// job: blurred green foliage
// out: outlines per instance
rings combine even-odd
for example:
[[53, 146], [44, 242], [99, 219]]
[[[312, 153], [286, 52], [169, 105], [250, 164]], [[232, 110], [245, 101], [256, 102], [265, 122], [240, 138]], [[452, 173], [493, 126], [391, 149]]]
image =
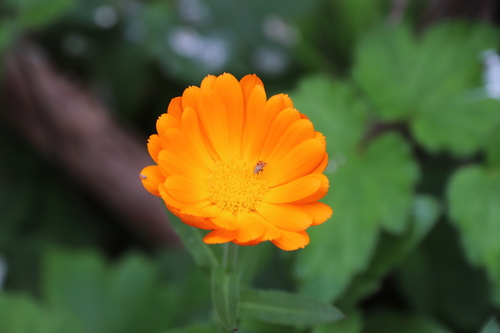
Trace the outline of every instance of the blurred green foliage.
[[[242, 299], [226, 299], [221, 306], [240, 303], [241, 317], [238, 323], [241, 332], [388, 333], [500, 332], [496, 316], [500, 306], [500, 101], [487, 90], [485, 78], [484, 50], [499, 48], [499, 29], [481, 22], [453, 21], [421, 26], [427, 1], [409, 1], [398, 22], [392, 21], [393, 1], [334, 0], [225, 2], [218, 0], [143, 1], [133, 0], [7, 0], [0, 3], [0, 58], [24, 38], [30, 38], [44, 47], [58, 66], [95, 89], [120, 120], [147, 134], [153, 131], [155, 119], [187, 84], [198, 84], [205, 75], [229, 71], [238, 77], [255, 72], [264, 80], [269, 94], [289, 92], [297, 108], [311, 119], [318, 130], [326, 135], [330, 162], [326, 172], [332, 188], [324, 200], [336, 211], [331, 220], [310, 230], [311, 245], [295, 253], [285, 253], [265, 244], [240, 249]], [[0, 260], [0, 287], [0, 317], [1, 333], [44, 332], [93, 333], [122, 332], [197, 333], [218, 332], [210, 298], [208, 267], [221, 258], [219, 246], [206, 246], [200, 241], [201, 233], [172, 218], [172, 224], [182, 238], [195, 242], [194, 261], [185, 251], [170, 249], [152, 251], [114, 216], [70, 182], [54, 163], [42, 160], [3, 119], [0, 123]], [[331, 324], [333, 309], [324, 302], [337, 305], [349, 318]], [[291, 317], [300, 304], [308, 304], [308, 312]], [[222, 296], [226, 295], [223, 286], [214, 286]], [[229, 286], [232, 278], [221, 273]]]

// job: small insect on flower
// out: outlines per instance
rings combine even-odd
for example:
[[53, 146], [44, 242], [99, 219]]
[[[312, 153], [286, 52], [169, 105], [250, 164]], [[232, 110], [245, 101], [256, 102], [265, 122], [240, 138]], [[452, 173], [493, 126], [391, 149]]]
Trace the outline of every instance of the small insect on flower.
[[140, 173], [139, 178], [143, 180], [148, 178], [147, 177], [147, 176], [141, 174]]
[[260, 160], [260, 161], [257, 162], [256, 165], [254, 169], [254, 174], [258, 174], [262, 172], [264, 168], [267, 164], [268, 163], [264, 163], [266, 162]]

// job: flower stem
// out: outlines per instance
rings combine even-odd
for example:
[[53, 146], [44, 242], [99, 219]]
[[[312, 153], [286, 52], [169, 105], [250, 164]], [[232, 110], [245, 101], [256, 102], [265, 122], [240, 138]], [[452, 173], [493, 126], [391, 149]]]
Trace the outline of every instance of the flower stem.
[[238, 245], [235, 244], [231, 242], [224, 244], [223, 265], [223, 269], [227, 272], [236, 271], [237, 269], [238, 249]]

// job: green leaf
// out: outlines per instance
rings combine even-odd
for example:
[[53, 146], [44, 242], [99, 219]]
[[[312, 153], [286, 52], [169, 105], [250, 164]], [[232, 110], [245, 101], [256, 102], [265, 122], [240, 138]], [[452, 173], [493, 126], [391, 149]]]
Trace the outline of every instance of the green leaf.
[[431, 313], [453, 327], [459, 328], [465, 332], [475, 332], [483, 323], [485, 318], [491, 315], [493, 305], [491, 288], [485, 271], [476, 267], [471, 267], [465, 257], [464, 250], [460, 243], [459, 235], [456, 229], [448, 223], [438, 223], [418, 249], [405, 259], [394, 277], [396, 278], [400, 294], [413, 311], [419, 313]]
[[215, 311], [223, 327], [228, 330], [233, 330], [237, 328], [237, 322], [239, 310], [240, 297], [239, 280], [240, 279], [238, 271], [234, 271], [228, 272], [223, 269], [215, 266], [212, 270], [211, 284], [212, 286], [212, 298]]
[[347, 319], [331, 323], [317, 325], [313, 328], [312, 333], [361, 333], [363, 326], [363, 322], [361, 314], [357, 311], [346, 311]]
[[488, 138], [488, 142], [486, 146], [486, 154], [488, 165], [492, 167], [500, 168], [500, 125], [490, 138]]
[[500, 333], [500, 327], [497, 322], [495, 318], [492, 318], [483, 328], [480, 333]]
[[323, 200], [336, 211], [330, 220], [319, 226], [310, 229], [311, 244], [299, 253], [295, 267], [299, 280], [300, 291], [325, 302], [335, 301], [348, 285], [353, 276], [366, 268], [376, 245], [380, 229], [399, 234], [406, 229], [412, 203], [413, 189], [418, 174], [416, 165], [411, 157], [410, 147], [398, 136], [391, 133], [373, 140], [363, 153], [347, 155], [346, 163], [338, 167], [337, 171], [327, 173], [332, 189]]
[[498, 111], [500, 101], [487, 100], [481, 87], [483, 83], [480, 78], [483, 70], [479, 54], [486, 49], [497, 47], [498, 31], [486, 25], [453, 22], [430, 27], [421, 39], [417, 39], [407, 26], [402, 26], [397, 29], [378, 29], [367, 35], [361, 42], [358, 48], [356, 65], [353, 71], [354, 77], [375, 107], [375, 111], [384, 121], [409, 121], [413, 133], [419, 142], [429, 150], [436, 151], [445, 149], [460, 155], [472, 153], [481, 147], [499, 119]]
[[[71, 313], [79, 322], [87, 333], [133, 333], [139, 331], [145, 333], [156, 333], [165, 329], [176, 319], [171, 316], [174, 311], [164, 311], [172, 306], [168, 290], [161, 285], [155, 268], [143, 257], [139, 255], [129, 255], [115, 265], [110, 267], [95, 252], [85, 251], [73, 253], [53, 250], [45, 255], [42, 272], [42, 292], [47, 302], [52, 308]], [[182, 296], [186, 298], [188, 294]]]
[[74, 0], [46, 0], [42, 1], [36, 0], [7, 0], [7, 4], [12, 7], [17, 14], [17, 19], [24, 28], [36, 28], [48, 24], [57, 19], [71, 9], [74, 4]]
[[316, 130], [323, 133], [327, 139], [327, 150], [330, 156], [334, 157], [352, 150], [359, 144], [364, 135], [368, 119], [368, 108], [365, 102], [356, 93], [354, 89], [351, 85], [334, 81], [330, 78], [324, 75], [315, 75], [301, 80], [297, 89], [291, 96], [294, 102], [294, 106], [303, 113], [313, 122]]
[[4, 293], [0, 293], [0, 320], [2, 333], [79, 333], [83, 332], [82, 328], [78, 324], [78, 322], [67, 313], [60, 311], [49, 311], [38, 304], [31, 298], [25, 295], [19, 295]]
[[363, 298], [377, 290], [382, 278], [393, 268], [407, 257], [419, 244], [436, 222], [440, 212], [439, 204], [436, 199], [428, 196], [421, 195], [415, 197], [412, 210], [411, 223], [407, 231], [402, 235], [398, 236], [384, 233], [380, 239], [379, 244], [370, 265], [366, 271], [356, 277], [351, 283], [346, 293], [343, 297], [343, 305], [347, 302], [351, 305], [355, 304], [358, 300]]
[[393, 332], [416, 333], [450, 333], [452, 332], [430, 318], [425, 316], [411, 315], [407, 315], [394, 312], [384, 311], [371, 316], [366, 322], [367, 324], [363, 332], [366, 333], [384, 333]]
[[179, 218], [168, 212], [169, 220], [176, 233], [181, 239], [188, 250], [194, 258], [196, 263], [200, 266], [205, 268], [212, 267], [220, 266], [220, 255], [215, 253], [216, 246], [207, 244], [203, 242], [203, 237], [199, 229], [188, 225], [182, 222]]
[[206, 325], [194, 325], [190, 326], [168, 330], [163, 333], [213, 333], [213, 331], [211, 327]]
[[343, 314], [336, 308], [332, 306], [298, 294], [294, 294], [281, 291], [250, 290], [242, 293], [241, 302], [241, 306], [242, 316], [247, 316], [262, 321], [276, 324], [297, 326], [300, 325], [314, 325], [322, 323], [333, 322], [345, 318]]
[[500, 243], [497, 238], [500, 233], [500, 169], [490, 170], [477, 166], [470, 166], [457, 171], [451, 178], [447, 191], [447, 197], [449, 204], [449, 214], [452, 221], [459, 229], [468, 258], [474, 263], [486, 268], [492, 281], [496, 283], [500, 280]]

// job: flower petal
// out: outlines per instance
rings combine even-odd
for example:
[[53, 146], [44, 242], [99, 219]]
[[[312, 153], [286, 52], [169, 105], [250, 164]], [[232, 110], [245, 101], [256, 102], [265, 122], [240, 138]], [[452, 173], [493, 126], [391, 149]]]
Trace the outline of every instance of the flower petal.
[[228, 136], [230, 149], [230, 153], [232, 156], [236, 156], [240, 155], [241, 141], [243, 129], [244, 117], [244, 102], [243, 93], [240, 85], [236, 78], [233, 75], [226, 73], [220, 75], [213, 84], [212, 88], [219, 97], [225, 106], [225, 110], [227, 111], [227, 127], [223, 129], [228, 132]]
[[300, 248], [304, 248], [307, 244], [308, 245], [310, 240], [309, 236], [306, 231], [294, 232], [289, 232], [283, 231], [281, 237], [272, 241], [273, 244], [282, 249], [288, 251], [292, 251]]
[[[269, 203], [288, 203], [311, 198], [313, 196], [311, 200], [316, 201], [323, 197], [327, 193], [323, 189], [319, 195], [317, 192], [324, 188], [326, 183], [326, 191], [328, 188], [328, 181], [327, 177], [321, 174], [310, 174], [292, 181], [288, 183], [271, 188], [266, 192], [262, 200]], [[307, 201], [300, 203], [308, 203]], [[314, 198], [319, 196], [319, 198], [315, 199]]]
[[162, 145], [160, 137], [156, 134], [154, 134], [149, 137], [147, 145], [148, 151], [155, 163], [158, 163], [158, 158], [159, 154], [162, 149]]
[[220, 216], [212, 218], [213, 223], [215, 223], [219, 228], [231, 230], [235, 230], [239, 228], [239, 224], [236, 222], [236, 218], [235, 217], [232, 213], [226, 210], [222, 210]]
[[159, 188], [158, 190], [159, 185], [165, 181], [165, 176], [161, 172], [159, 167], [155, 165], [151, 166], [148, 166], [143, 169], [140, 174], [140, 178], [144, 187], [151, 193], [157, 196], [160, 196]]
[[174, 128], [179, 128], [181, 127], [180, 120], [179, 122], [181, 114], [178, 119], [171, 114], [167, 113], [163, 113], [158, 119], [156, 125], [157, 131], [160, 137], [169, 129]]
[[235, 233], [235, 239], [239, 242], [243, 243], [258, 239], [262, 236], [267, 229], [262, 220], [258, 218], [255, 214], [251, 213], [246, 213], [242, 214], [239, 214], [237, 218], [237, 222], [239, 226]]
[[306, 211], [313, 217], [313, 221], [312, 226], [321, 224], [327, 220], [332, 216], [333, 212], [332, 208], [329, 206], [321, 202], [315, 202], [313, 203], [305, 204], [298, 206], [302, 209]]
[[239, 82], [242, 88], [243, 93], [245, 102], [249, 102], [248, 101], [252, 92], [256, 86], [261, 86], [263, 91], [264, 86], [261, 80], [254, 74], [250, 74], [245, 76]]
[[285, 156], [281, 159], [277, 160], [276, 159], [268, 161], [266, 168], [266, 178], [270, 187], [285, 183], [308, 174], [318, 166], [324, 158], [325, 152], [325, 148], [323, 144], [316, 139], [308, 139], [295, 147]]
[[202, 89], [208, 89], [212, 88], [213, 85], [217, 78], [216, 76], [212, 75], [207, 75], [202, 81], [200, 87]]
[[165, 183], [165, 187], [168, 193], [175, 199], [186, 202], [194, 202], [209, 198], [209, 194], [206, 185], [197, 183], [191, 178], [181, 175], [172, 175], [166, 179]]
[[206, 135], [201, 129], [199, 123], [198, 117], [196, 113], [192, 108], [189, 107], [185, 109], [182, 118], [182, 135], [190, 141], [192, 149], [197, 152], [201, 160], [208, 168], [212, 168], [214, 165], [214, 160], [217, 155]]
[[[264, 150], [270, 153], [266, 156], [261, 156], [261, 159], [266, 160], [272, 163], [273, 160], [282, 159], [294, 148], [301, 143], [314, 137], [314, 130], [313, 125], [308, 119], [301, 119], [292, 123], [280, 137], [273, 141], [266, 141], [264, 145]], [[268, 148], [265, 146], [272, 146]]]
[[256, 211], [267, 221], [271, 224], [282, 230], [293, 231], [297, 231], [304, 230], [312, 224], [313, 220], [312, 216], [308, 214], [305, 210], [298, 208], [298, 206], [287, 204], [274, 204], [263, 202], [261, 202]]
[[208, 137], [211, 143], [218, 155], [220, 159], [227, 158], [230, 154], [228, 131], [228, 123], [226, 107], [225, 106], [218, 95], [212, 90], [203, 90], [200, 95], [198, 107], [198, 111], [200, 122]]
[[182, 109], [189, 107], [193, 108], [196, 112], [198, 109], [199, 98], [201, 93], [201, 89], [195, 86], [191, 86], [184, 90], [182, 97]]
[[[167, 114], [169, 114], [175, 118], [176, 119], [180, 121], [183, 110], [182, 102], [182, 98], [180, 97], [176, 97], [171, 100], [167, 109]], [[158, 131], [159, 135], [162, 132]]]
[[208, 244], [217, 244], [226, 243], [231, 241], [234, 240], [234, 231], [222, 229], [215, 229], [204, 237], [203, 241]]

